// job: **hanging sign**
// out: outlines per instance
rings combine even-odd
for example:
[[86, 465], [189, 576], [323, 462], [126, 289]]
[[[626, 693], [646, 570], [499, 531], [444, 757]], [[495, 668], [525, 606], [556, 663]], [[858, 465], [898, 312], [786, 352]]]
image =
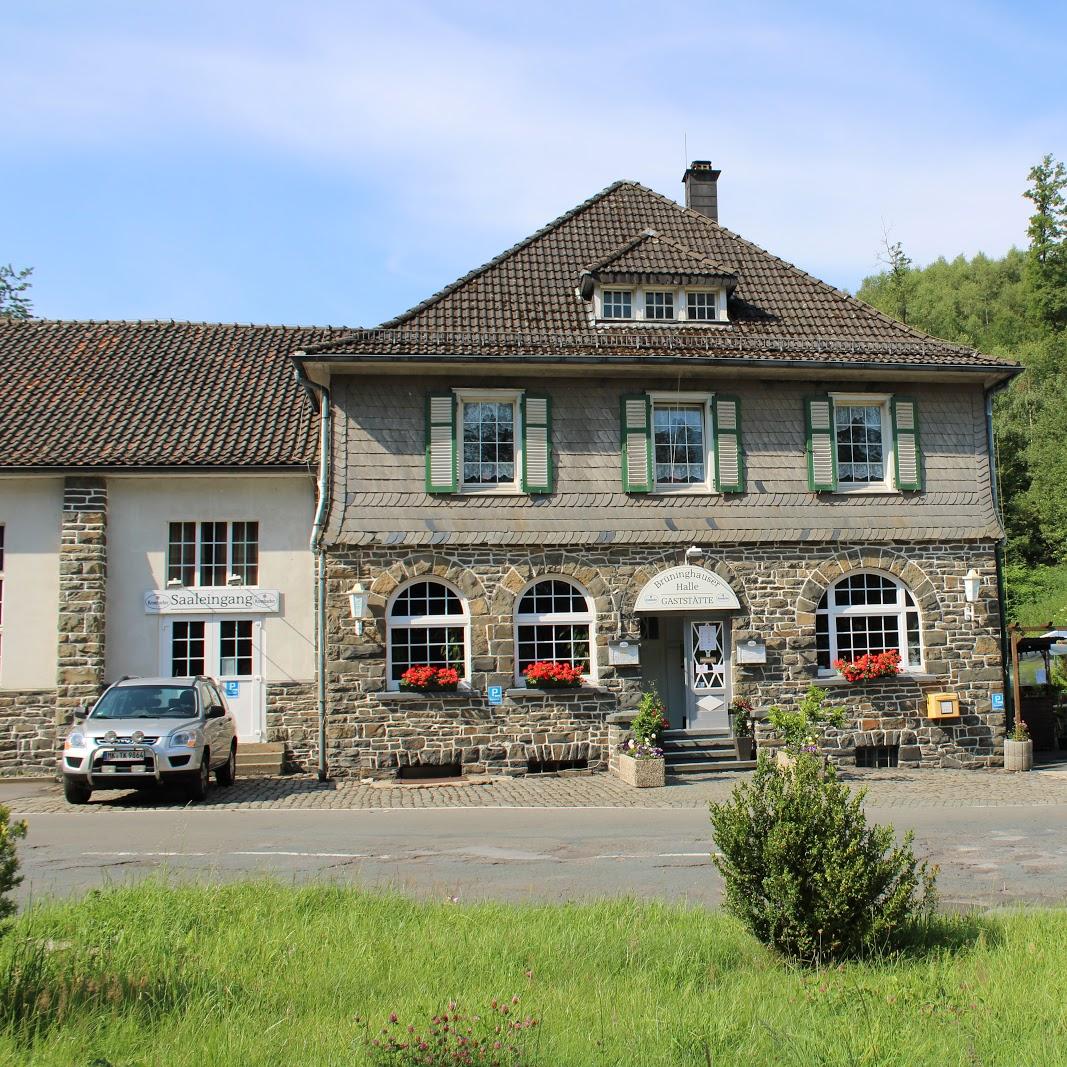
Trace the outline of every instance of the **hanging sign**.
[[144, 592], [144, 610], [146, 614], [167, 614], [198, 613], [203, 614], [276, 613], [280, 610], [281, 594], [279, 590], [224, 586], [220, 587], [184, 587]]
[[640, 612], [684, 611], [701, 610], [735, 610], [741, 608], [738, 599], [725, 581], [713, 572], [702, 567], [685, 565], [666, 570], [654, 576], [643, 588], [638, 596], [634, 610]]

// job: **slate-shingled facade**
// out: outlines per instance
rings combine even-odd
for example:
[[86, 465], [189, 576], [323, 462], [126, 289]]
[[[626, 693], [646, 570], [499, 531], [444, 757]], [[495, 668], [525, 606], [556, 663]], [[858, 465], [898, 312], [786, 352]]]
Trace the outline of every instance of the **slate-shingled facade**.
[[[985, 766], [1001, 760], [1004, 716], [992, 703], [1002, 684], [996, 545], [1001, 540], [986, 419], [990, 394], [1017, 372], [1016, 365], [931, 338], [822, 283], [695, 211], [633, 182], [617, 182], [490, 262], [378, 329], [355, 331], [298, 352], [297, 365], [324, 387], [332, 419], [332, 496], [321, 541], [328, 570], [328, 750], [331, 773], [385, 777], [422, 764], [518, 774], [551, 766], [607, 766], [611, 722], [653, 684], [668, 703], [672, 727], [699, 740], [729, 735], [728, 704], [744, 696], [760, 709], [796, 698], [816, 681], [847, 709], [847, 724], [826, 740], [831, 756], [842, 762], [873, 758], [926, 766]], [[846, 684], [831, 660], [899, 649], [905, 668], [899, 676], [859, 685]], [[523, 668], [544, 659], [582, 662], [586, 684], [572, 692], [527, 685]], [[404, 667], [453, 665], [463, 679], [456, 693], [417, 693], [400, 686]], [[937, 722], [926, 715], [931, 692], [958, 696], [960, 718]], [[369, 593], [366, 619], [353, 619], [351, 593]], [[981, 579], [976, 603], [964, 597], [967, 575]]]

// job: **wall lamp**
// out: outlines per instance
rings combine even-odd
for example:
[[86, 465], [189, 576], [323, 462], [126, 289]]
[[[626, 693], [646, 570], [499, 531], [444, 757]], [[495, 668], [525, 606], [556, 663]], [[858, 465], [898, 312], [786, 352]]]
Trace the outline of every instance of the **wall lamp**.
[[689, 561], [703, 558], [704, 554], [703, 548], [694, 544], [685, 550], [685, 559]]
[[965, 598], [964, 619], [973, 620], [975, 616], [975, 605], [978, 600], [981, 584], [981, 577], [978, 571], [972, 567], [963, 579]]
[[369, 597], [369, 594], [358, 581], [348, 593], [351, 617], [355, 622], [355, 631], [356, 635], [362, 635]]

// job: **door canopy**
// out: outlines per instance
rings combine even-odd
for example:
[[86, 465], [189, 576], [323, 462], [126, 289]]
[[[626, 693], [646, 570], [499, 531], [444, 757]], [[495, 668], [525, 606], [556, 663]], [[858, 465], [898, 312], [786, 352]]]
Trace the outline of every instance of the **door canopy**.
[[739, 610], [740, 606], [738, 599], [726, 582], [715, 573], [699, 566], [684, 565], [663, 571], [653, 577], [643, 588], [637, 598], [634, 610], [638, 612], [690, 612], [700, 610]]

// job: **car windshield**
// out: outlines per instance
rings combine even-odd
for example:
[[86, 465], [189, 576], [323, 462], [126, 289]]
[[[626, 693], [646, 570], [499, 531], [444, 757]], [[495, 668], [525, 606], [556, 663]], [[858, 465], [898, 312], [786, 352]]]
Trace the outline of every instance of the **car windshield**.
[[195, 690], [191, 687], [157, 685], [123, 686], [108, 690], [96, 705], [90, 716], [91, 720], [144, 719], [183, 719], [196, 717], [198, 713]]

